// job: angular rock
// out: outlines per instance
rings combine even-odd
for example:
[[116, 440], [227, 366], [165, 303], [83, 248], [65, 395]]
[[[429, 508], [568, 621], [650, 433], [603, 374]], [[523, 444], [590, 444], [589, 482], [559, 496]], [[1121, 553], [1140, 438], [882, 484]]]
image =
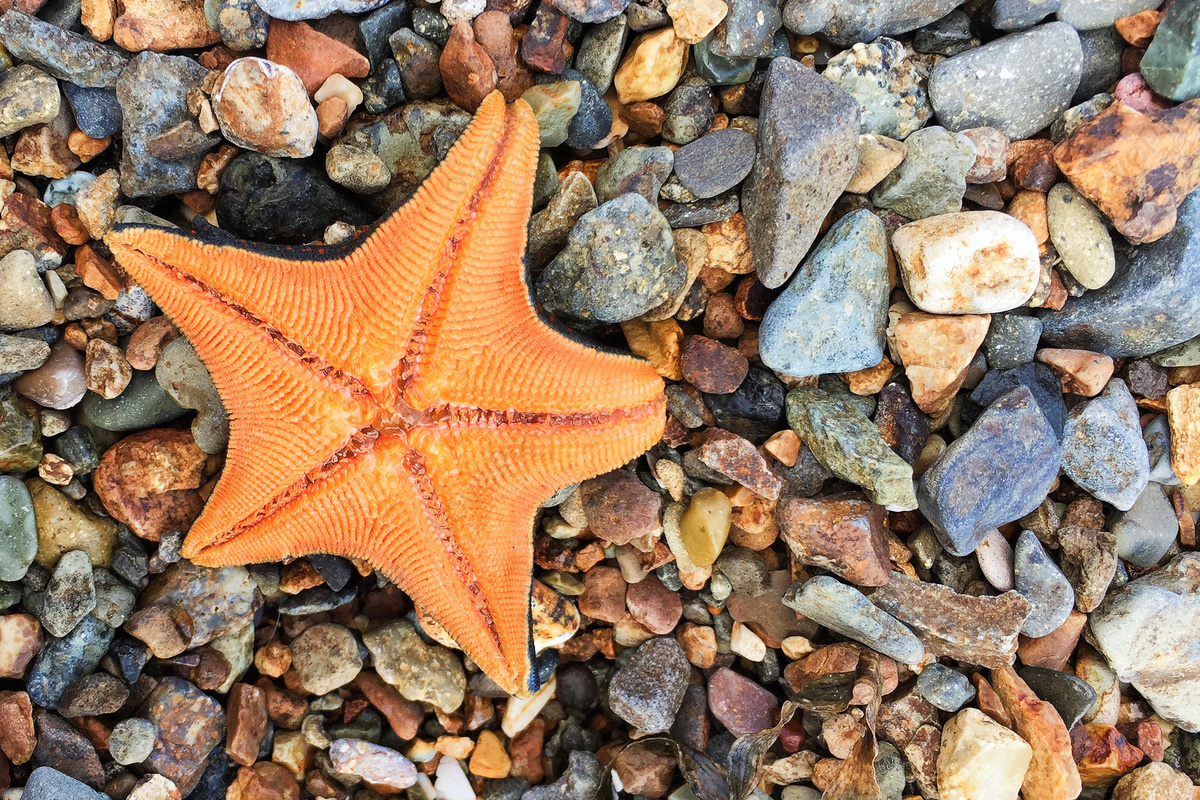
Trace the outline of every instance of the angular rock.
[[83, 36], [14, 9], [5, 12], [0, 19], [0, 41], [13, 58], [35, 64], [56, 78], [87, 87], [114, 88], [117, 84], [118, 77], [128, 60], [117, 51]]
[[1019, 535], [1014, 551], [1014, 570], [1016, 590], [1029, 601], [1032, 609], [1021, 631], [1024, 635], [1033, 638], [1045, 636], [1059, 628], [1070, 614], [1075, 604], [1074, 592], [1066, 577], [1047, 553], [1041, 543], [1033, 532], [1026, 530]]
[[1148, 483], [1128, 510], [1119, 516], [1110, 524], [1110, 530], [1116, 538], [1116, 552], [1124, 560], [1138, 567], [1153, 567], [1168, 551], [1178, 535], [1178, 525], [1173, 508], [1161, 485], [1154, 483]]
[[1157, 94], [1179, 101], [1188, 100], [1200, 96], [1200, 8], [1192, 4], [1183, 3], [1176, 6], [1169, 6], [1154, 32], [1154, 37], [1140, 63], [1139, 70], [1146, 81]]
[[772, 60], [762, 91], [756, 162], [741, 195], [758, 277], [767, 288], [777, 288], [787, 280], [816, 239], [823, 219], [853, 175], [856, 161], [860, 114], [857, 101], [830, 82], [787, 56]]
[[883, 355], [883, 333], [886, 323], [888, 299], [887, 246], [883, 223], [871, 212], [863, 208], [840, 218], [809, 256], [784, 292], [768, 307], [758, 334], [759, 351], [764, 364], [778, 372], [798, 377], [861, 370], [878, 364]]
[[651, 639], [640, 645], [629, 660], [615, 672], [608, 687], [609, 701], [613, 713], [639, 730], [649, 733], [658, 733], [669, 730], [683, 701], [691, 668], [680, 645], [672, 637], [659, 637]]
[[893, 616], [881, 610], [856, 589], [828, 576], [817, 576], [801, 584], [795, 584], [783, 600], [784, 604], [798, 613], [837, 633], [862, 643], [905, 664], [918, 664], [925, 656], [925, 647], [917, 637]]
[[1061, 557], [1059, 565], [1074, 589], [1076, 609], [1085, 613], [1093, 611], [1103, 599], [1115, 575], [1118, 561], [1116, 536], [1108, 532], [1076, 526], [1063, 525], [1058, 532]]
[[978, 709], [968, 708], [959, 712], [946, 723], [942, 731], [941, 746], [937, 761], [937, 788], [941, 800], [1017, 800], [1023, 778], [1032, 758], [1032, 748], [1019, 736]]
[[1112, 800], [1190, 800], [1195, 796], [1192, 782], [1187, 775], [1161, 762], [1153, 762], [1134, 770], [1120, 779], [1113, 790]]
[[[1056, 479], [1061, 461], [1061, 452], [1056, 435], [1028, 388], [1022, 386], [1004, 395], [990, 405], [966, 433], [952, 443], [922, 477], [918, 486], [917, 497], [922, 512], [933, 525], [943, 546], [953, 555], [964, 556], [973, 552], [988, 531], [1028, 514], [1040, 504]], [[1003, 472], [993, 468], [997, 464], [1009, 465]]]
[[1100, 396], [1076, 406], [1071, 410], [1063, 432], [1063, 470], [1075, 483], [1098, 499], [1111, 504], [1123, 511], [1129, 510], [1146, 486], [1150, 473], [1149, 455], [1142, 435], [1137, 405], [1124, 380], [1111, 380]]
[[887, 583], [891, 575], [886, 534], [885, 515], [883, 508], [852, 495], [841, 495], [816, 498], [785, 497], [779, 502], [778, 513], [780, 533], [791, 552], [800, 563], [813, 565], [829, 570], [857, 586], [879, 586]]
[[970, 138], [963, 134], [950, 132], [939, 125], [916, 131], [905, 140], [906, 156], [898, 167], [885, 176], [870, 194], [874, 204], [893, 210], [910, 220], [960, 212], [966, 185], [965, 177], [976, 161], [976, 149]]
[[1043, 798], [1050, 800], [1073, 800], [1080, 795], [1082, 787], [1078, 770], [1072, 756], [1071, 744], [1067, 728], [1057, 711], [1051, 704], [1039, 699], [1010, 666], [992, 671], [991, 682], [1000, 701], [1012, 721], [1014, 729], [1033, 749], [1031, 764], [1025, 774], [1022, 789], [1024, 796]]
[[931, 102], [939, 121], [951, 130], [988, 126], [1000, 130], [1012, 140], [1026, 139], [1052, 122], [1069, 106], [1080, 79], [1083, 57], [1077, 32], [1066, 23], [1054, 22], [1007, 36], [942, 61], [930, 73], [928, 88]]
[[951, 316], [933, 315], [922, 312], [912, 312], [903, 315], [895, 324], [890, 333], [912, 389], [913, 400], [922, 411], [933, 415], [947, 409], [965, 379], [967, 370], [986, 335], [991, 319], [985, 315], [969, 315]]

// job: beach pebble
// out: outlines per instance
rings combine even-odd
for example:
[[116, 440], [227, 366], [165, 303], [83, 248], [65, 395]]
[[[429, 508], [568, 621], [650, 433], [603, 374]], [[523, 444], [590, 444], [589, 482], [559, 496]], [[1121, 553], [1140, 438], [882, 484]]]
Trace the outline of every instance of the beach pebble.
[[947, 800], [1016, 800], [1032, 757], [1032, 748], [1018, 735], [974, 707], [957, 712], [943, 727], [937, 766], [937, 784], [940, 796]]
[[901, 227], [893, 234], [892, 243], [908, 295], [919, 308], [932, 314], [983, 314], [1007, 311], [1024, 304], [1037, 288], [1040, 272], [1038, 244], [1028, 227], [1008, 215], [993, 211], [969, 211], [923, 219]]
[[337, 772], [357, 777], [372, 784], [394, 792], [404, 789], [416, 783], [417, 773], [414, 764], [397, 751], [359, 739], [341, 738], [332, 742], [329, 747], [330, 762]]
[[1150, 567], [1157, 563], [1166, 553], [1173, 543], [1178, 532], [1178, 525], [1172, 506], [1161, 485], [1149, 482], [1137, 496], [1130, 508], [1119, 515], [1109, 528], [1117, 539], [1117, 553], [1123, 560], [1140, 567]]
[[932, 415], [946, 410], [965, 380], [967, 371], [988, 331], [989, 317], [985, 315], [942, 316], [913, 311], [900, 317], [889, 330], [889, 337], [909, 379], [913, 400], [922, 411]]
[[952, 0], [920, 0], [913, 2], [901, 0], [788, 0], [783, 13], [784, 25], [792, 32], [804, 35], [821, 34], [831, 42], [840, 46], [848, 46], [858, 42], [870, 42], [881, 36], [892, 36], [910, 31], [938, 20], [953, 11], [957, 4]]
[[1085, 289], [1099, 289], [1109, 282], [1115, 271], [1115, 258], [1112, 241], [1101, 214], [1092, 203], [1068, 183], [1059, 183], [1052, 188], [1047, 196], [1047, 217], [1050, 239], [1062, 259], [1063, 265]]
[[1098, 499], [1111, 504], [1121, 511], [1128, 511], [1145, 488], [1149, 479], [1150, 467], [1148, 451], [1142, 435], [1137, 404], [1123, 380], [1111, 380], [1099, 396], [1071, 409], [1063, 431], [1063, 470], [1075, 483]]
[[943, 711], [954, 712], [960, 709], [975, 697], [976, 691], [966, 676], [960, 672], [938, 663], [934, 663], [925, 668], [918, 677], [916, 687], [921, 696]]
[[308, 98], [308, 94], [298, 76], [289, 68], [261, 58], [241, 58], [231, 63], [225, 70], [212, 92], [212, 108], [225, 138], [241, 147], [272, 156], [305, 157], [312, 154], [317, 136], [317, 115]]
[[1038, 638], [1049, 634], [1061, 626], [1074, 607], [1075, 599], [1072, 587], [1062, 572], [1051, 558], [1033, 532], [1027, 530], [1021, 532], [1014, 549], [1014, 563], [1015, 587], [1030, 603], [1033, 609], [1022, 630], [1023, 634], [1032, 638]]

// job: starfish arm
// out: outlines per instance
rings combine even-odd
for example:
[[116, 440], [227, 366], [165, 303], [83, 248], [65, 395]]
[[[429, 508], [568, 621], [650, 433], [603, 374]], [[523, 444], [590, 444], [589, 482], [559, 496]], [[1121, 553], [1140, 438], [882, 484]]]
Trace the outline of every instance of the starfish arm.
[[363, 397], [306, 363], [267, 326], [210, 294], [201, 287], [179, 277], [170, 265], [138, 251], [126, 254], [124, 264], [188, 338], [207, 367], [230, 415], [230, 445], [220, 480], [202, 514], [192, 528], [185, 551], [223, 535], [304, 478], [308, 468], [328, 460], [345, 445], [369, 417], [370, 409]]
[[232, 241], [218, 229], [208, 233], [135, 225], [118, 226], [105, 240], [119, 260], [139, 282], [138, 254], [171, 264], [193, 281], [273, 325], [288, 340], [308, 352], [319, 352], [335, 368], [357, 378], [385, 402], [394, 383], [393, 375], [413, 333], [428, 287], [435, 283], [447, 252], [471, 218], [470, 206], [495, 157], [505, 118], [503, 98], [496, 94], [485, 103], [455, 146], [409, 202], [384, 218], [360, 238], [340, 246], [283, 247]]
[[538, 127], [532, 112], [522, 100], [508, 107], [505, 127], [490, 170], [479, 189], [470, 226], [448, 266], [434, 313], [427, 318], [403, 395], [414, 408], [429, 408], [438, 401], [492, 409], [555, 413], [571, 411], [603, 412], [645, 403], [662, 393], [663, 381], [646, 362], [624, 354], [602, 352], [558, 333], [537, 316], [523, 278], [523, 256], [538, 150]]

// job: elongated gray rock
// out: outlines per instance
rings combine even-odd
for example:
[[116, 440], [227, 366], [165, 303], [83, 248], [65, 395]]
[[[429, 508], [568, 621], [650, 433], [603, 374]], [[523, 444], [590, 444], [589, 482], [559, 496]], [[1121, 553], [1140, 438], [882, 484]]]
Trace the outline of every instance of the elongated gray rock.
[[1021, 385], [1000, 397], [985, 410], [968, 431], [950, 445], [921, 478], [916, 492], [920, 510], [933, 526], [942, 544], [951, 555], [964, 556], [973, 552], [990, 530], [1026, 515], [1042, 502], [1057, 476], [1061, 460], [1061, 450], [1055, 433], [1028, 387]]
[[1176, 227], [1157, 241], [1139, 246], [1114, 278], [1103, 288], [1068, 302], [1061, 312], [1042, 315], [1043, 337], [1054, 346], [1092, 350], [1116, 357], [1138, 357], [1152, 354], [1200, 334], [1200, 193], [1194, 193], [1179, 206]]
[[0, 17], [0, 41], [12, 57], [38, 66], [56, 78], [87, 87], [113, 88], [127, 60], [118, 49], [99, 44], [88, 37], [77, 34], [16, 10], [9, 10]]
[[1191, 552], [1178, 555], [1164, 567], [1135, 580], [1111, 593], [1089, 617], [1090, 628], [1097, 645], [1121, 680], [1131, 683], [1163, 718], [1192, 732], [1200, 731], [1200, 553]]
[[1119, 378], [1111, 381], [1100, 395], [1073, 408], [1064, 427], [1063, 440], [1063, 470], [1075, 483], [1098, 499], [1125, 511], [1131, 508], [1149, 481], [1150, 467], [1148, 449], [1141, 430], [1139, 409], [1125, 382]]
[[777, 57], [768, 68], [762, 92], [756, 161], [742, 193], [742, 205], [758, 278], [769, 288], [779, 287], [789, 278], [814, 242], [824, 218], [853, 175], [857, 162], [857, 144], [860, 122], [860, 105], [851, 95], [792, 58]]
[[1026, 530], [1019, 535], [1014, 551], [1014, 571], [1016, 590], [1030, 602], [1032, 610], [1022, 629], [1022, 633], [1029, 637], [1038, 638], [1048, 635], [1064, 623], [1074, 607], [1075, 597], [1072, 586], [1033, 532]]
[[984, 126], [998, 128], [1012, 140], [1026, 139], [1051, 123], [1069, 107], [1082, 73], [1083, 57], [1078, 34], [1067, 23], [1055, 22], [1007, 36], [942, 61], [931, 71], [928, 83], [929, 96], [938, 119], [946, 128], [955, 131]]
[[769, 306], [759, 330], [759, 349], [764, 365], [792, 377], [856, 371], [874, 366], [882, 360], [888, 302], [887, 241], [883, 223], [867, 209], [860, 209], [839, 219], [801, 267], [784, 292]]
[[817, 576], [802, 584], [794, 585], [783, 599], [785, 605], [815, 622], [906, 664], [917, 664], [925, 657], [925, 647], [917, 637], [894, 617], [876, 607], [860, 591], [829, 576]]
[[804, 35], [821, 34], [824, 39], [843, 47], [862, 42], [870, 42], [882, 36], [892, 36], [919, 28], [943, 17], [961, 4], [963, 0], [788, 0], [783, 10], [783, 23], [789, 30]]

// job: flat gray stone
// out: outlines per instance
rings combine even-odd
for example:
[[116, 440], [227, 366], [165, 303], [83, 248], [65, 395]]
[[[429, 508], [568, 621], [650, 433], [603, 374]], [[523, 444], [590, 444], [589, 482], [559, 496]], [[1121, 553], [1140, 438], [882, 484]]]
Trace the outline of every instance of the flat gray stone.
[[1178, 534], [1178, 523], [1172, 504], [1159, 484], [1148, 483], [1129, 510], [1120, 515], [1111, 525], [1110, 530], [1117, 538], [1117, 553], [1124, 560], [1138, 567], [1149, 567], [1157, 564], [1170, 548]]
[[1057, 15], [1057, 19], [1070, 25], [1078, 30], [1090, 30], [1111, 26], [1120, 18], [1136, 14], [1144, 10], [1156, 8], [1162, 4], [1157, 0], [1062, 0]]
[[829, 576], [817, 576], [801, 584], [794, 585], [783, 599], [785, 605], [815, 622], [903, 663], [912, 665], [920, 662], [925, 657], [925, 647], [913, 633], [895, 618], [875, 606], [860, 591]]
[[893, 36], [913, 30], [940, 19], [962, 4], [962, 0], [788, 0], [783, 10], [783, 23], [789, 30], [802, 35], [821, 34], [823, 38], [838, 46], [847, 46], [860, 42], [870, 42], [881, 36]]
[[1066, 577], [1046, 551], [1033, 531], [1023, 530], [1019, 536], [1014, 551], [1015, 589], [1030, 602], [1032, 609], [1022, 628], [1022, 634], [1032, 638], [1040, 638], [1051, 633], [1063, 624], [1074, 607], [1075, 600], [1073, 588]]

